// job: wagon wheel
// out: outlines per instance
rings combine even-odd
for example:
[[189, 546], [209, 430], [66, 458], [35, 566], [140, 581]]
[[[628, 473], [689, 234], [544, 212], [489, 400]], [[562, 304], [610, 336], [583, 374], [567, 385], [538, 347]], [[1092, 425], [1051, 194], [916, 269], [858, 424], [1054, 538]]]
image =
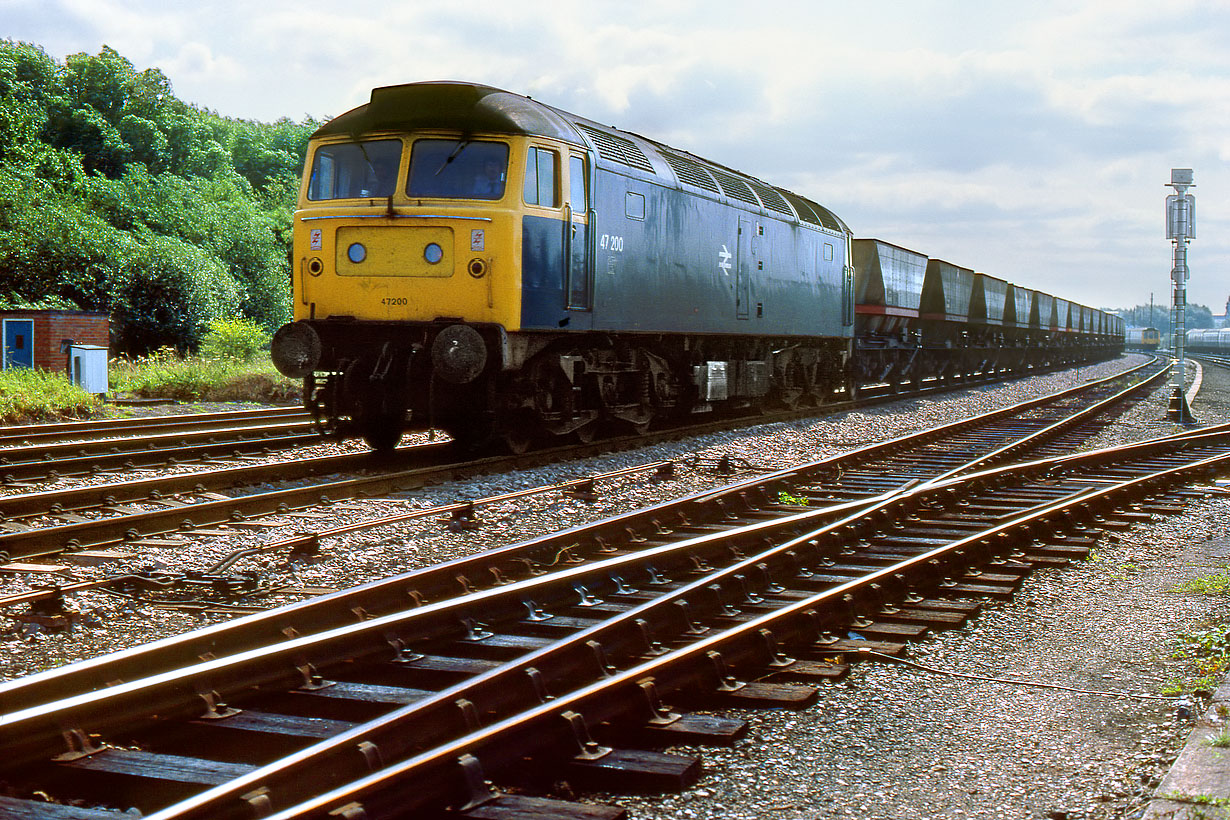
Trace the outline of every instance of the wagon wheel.
[[401, 440], [403, 431], [400, 418], [395, 415], [376, 415], [378, 416], [363, 419], [360, 425], [361, 434], [363, 438], [372, 449], [381, 452], [393, 451]]
[[515, 455], [521, 455], [528, 451], [533, 445], [538, 437], [540, 427], [535, 417], [529, 411], [513, 414], [501, 427], [499, 435], [508, 451]]
[[595, 420], [585, 424], [577, 428], [573, 431], [573, 435], [578, 442], [582, 444], [588, 444], [593, 442], [597, 437], [599, 430], [599, 420]]

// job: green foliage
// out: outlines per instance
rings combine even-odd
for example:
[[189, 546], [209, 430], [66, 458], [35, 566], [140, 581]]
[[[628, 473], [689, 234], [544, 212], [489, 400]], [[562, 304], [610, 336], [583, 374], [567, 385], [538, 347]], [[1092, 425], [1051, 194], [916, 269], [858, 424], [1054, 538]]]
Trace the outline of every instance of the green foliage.
[[84, 417], [99, 409], [101, 403], [98, 398], [87, 393], [69, 381], [64, 374], [25, 368], [10, 368], [0, 371], [0, 422], [7, 424], [17, 424], [57, 420], [66, 416]]
[[1174, 641], [1175, 647], [1172, 657], [1186, 662], [1191, 670], [1191, 679], [1170, 681], [1163, 689], [1163, 694], [1174, 694], [1214, 688], [1230, 668], [1230, 625], [1217, 625], [1201, 630], [1183, 634]]
[[281, 376], [268, 360], [246, 363], [227, 358], [209, 358], [185, 357], [173, 348], [165, 347], [137, 360], [113, 360], [110, 372], [110, 386], [112, 390], [145, 398], [166, 398], [181, 401], [234, 401], [283, 402], [297, 400], [300, 394], [300, 384]]
[[1206, 744], [1212, 747], [1222, 749], [1230, 748], [1230, 731], [1223, 731], [1207, 739]]
[[1203, 574], [1183, 583], [1178, 586], [1178, 592], [1193, 592], [1206, 595], [1225, 595], [1230, 593], [1230, 575], [1225, 572]]
[[116, 351], [138, 355], [168, 344], [182, 351], [195, 349], [213, 321], [239, 316], [272, 331], [290, 319], [288, 262], [291, 218], [307, 141], [319, 123], [282, 120], [272, 124], [227, 119], [178, 101], [167, 78], [157, 69], [138, 70], [115, 50], [105, 46], [98, 55], [74, 54], [60, 65], [36, 45], [0, 39], [0, 305], [55, 304], [69, 308], [106, 311], [112, 315]]
[[[1153, 327], [1161, 333], [1164, 343], [1172, 332], [1171, 325], [1171, 314], [1169, 302], [1156, 305], [1141, 305], [1117, 311], [1130, 327]], [[1184, 318], [1186, 329], [1214, 328], [1213, 312], [1209, 307], [1188, 303], [1186, 307]]]
[[271, 336], [263, 327], [249, 320], [237, 320], [221, 320], [213, 322], [202, 340], [199, 351], [201, 356], [208, 359], [226, 359], [239, 362], [250, 362], [269, 347]]

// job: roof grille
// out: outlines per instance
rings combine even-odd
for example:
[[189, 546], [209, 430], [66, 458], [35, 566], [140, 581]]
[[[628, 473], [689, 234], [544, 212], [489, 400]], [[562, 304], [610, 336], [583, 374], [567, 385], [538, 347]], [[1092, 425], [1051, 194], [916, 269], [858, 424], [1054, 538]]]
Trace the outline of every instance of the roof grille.
[[605, 159], [649, 172], [654, 173], [655, 169], [646, 155], [631, 141], [625, 138], [605, 132], [584, 124], [576, 124], [593, 140], [600, 156]]
[[672, 168], [681, 181], [715, 193], [720, 193], [719, 188], [705, 168], [688, 158], [660, 150], [661, 155]]
[[795, 214], [787, 203], [777, 191], [767, 186], [756, 182], [751, 182], [751, 186], [759, 196], [765, 207], [772, 210], [785, 214], [793, 218]]
[[792, 205], [802, 221], [819, 226], [824, 224], [821, 219], [815, 212], [808, 201], [788, 191], [778, 189], [778, 192], [784, 196]]
[[753, 205], [760, 205], [750, 187], [746, 183], [739, 179], [716, 169], [711, 169], [711, 172], [718, 182], [726, 196], [746, 202]]
[[846, 229], [843, 223], [828, 209], [810, 200], [804, 200], [813, 210], [819, 219], [821, 225], [833, 231], [842, 232]]

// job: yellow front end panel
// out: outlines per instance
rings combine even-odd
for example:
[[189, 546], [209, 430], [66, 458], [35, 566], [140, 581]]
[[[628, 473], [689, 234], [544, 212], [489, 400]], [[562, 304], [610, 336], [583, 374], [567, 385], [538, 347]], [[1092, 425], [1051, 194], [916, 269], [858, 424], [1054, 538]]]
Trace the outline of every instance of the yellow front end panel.
[[521, 305], [518, 266], [520, 255], [515, 214], [499, 214], [480, 220], [462, 218], [450, 223], [448, 216], [437, 216], [424, 225], [421, 218], [357, 218], [352, 215], [323, 216], [319, 209], [306, 216], [300, 212], [296, 233], [296, 319], [319, 319], [344, 316], [360, 320], [430, 322], [442, 317], [501, 324], [509, 331], [519, 330]]
[[343, 226], [336, 231], [336, 269], [339, 276], [363, 276], [450, 277], [454, 272], [453, 230], [448, 227], [400, 227]]

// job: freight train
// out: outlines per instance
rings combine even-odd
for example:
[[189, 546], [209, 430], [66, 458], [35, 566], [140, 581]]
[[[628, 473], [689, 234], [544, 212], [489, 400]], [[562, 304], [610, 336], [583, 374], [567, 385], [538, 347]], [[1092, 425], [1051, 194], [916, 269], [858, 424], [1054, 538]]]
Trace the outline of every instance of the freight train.
[[1124, 323], [1115, 316], [875, 239], [859, 240], [838, 216], [813, 200], [686, 152], [499, 89], [454, 81], [377, 87], [368, 103], [327, 122], [311, 138], [294, 224], [293, 261], [294, 321], [276, 332], [270, 355], [282, 374], [304, 380], [304, 404], [333, 430], [362, 436], [376, 449], [392, 448], [407, 429], [440, 428], [469, 443], [502, 440], [515, 452], [543, 440], [588, 439], [604, 428], [643, 431], [653, 422], [726, 408], [824, 403], [877, 383], [895, 386], [1083, 362], [1113, 356], [1123, 347]]

